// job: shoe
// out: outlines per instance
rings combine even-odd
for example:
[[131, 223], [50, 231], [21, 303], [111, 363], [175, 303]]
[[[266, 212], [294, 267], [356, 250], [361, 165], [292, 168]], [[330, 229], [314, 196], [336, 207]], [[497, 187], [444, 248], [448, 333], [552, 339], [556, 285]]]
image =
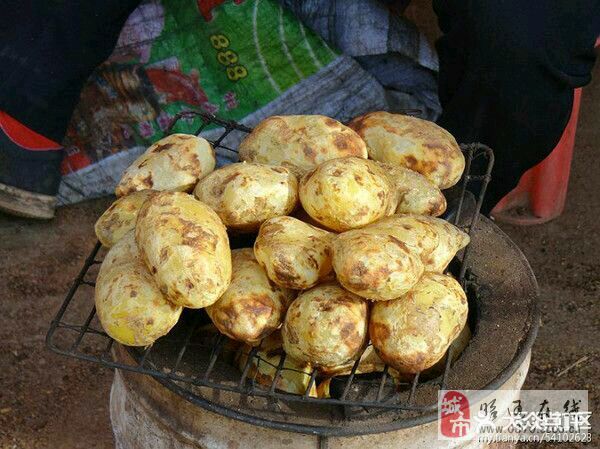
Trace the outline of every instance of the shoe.
[[58, 144], [32, 131], [0, 110], [0, 210], [13, 215], [30, 218], [45, 219], [53, 218], [56, 205], [56, 197], [60, 180], [60, 167], [63, 157], [63, 148]]

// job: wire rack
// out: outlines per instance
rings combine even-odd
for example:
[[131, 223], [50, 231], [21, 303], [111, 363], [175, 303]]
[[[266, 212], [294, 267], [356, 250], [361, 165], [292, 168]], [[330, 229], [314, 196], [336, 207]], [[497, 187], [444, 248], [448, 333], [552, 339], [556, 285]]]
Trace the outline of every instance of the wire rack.
[[[56, 353], [101, 364], [105, 366], [150, 375], [164, 382], [171, 382], [188, 395], [199, 395], [197, 387], [234, 393], [242, 403], [251, 398], [264, 398], [268, 407], [297, 402], [332, 407], [405, 411], [410, 412], [430, 412], [437, 408], [437, 391], [444, 388], [451, 372], [453, 359], [451, 346], [437, 370], [417, 374], [410, 378], [393, 378], [387, 365], [379, 373], [359, 374], [359, 359], [342, 375], [335, 376], [329, 380], [329, 397], [315, 397], [315, 386], [323, 379], [317, 369], [306, 371], [287, 365], [284, 351], [263, 351], [262, 344], [252, 348], [240, 346], [217, 332], [203, 310], [185, 310], [179, 322], [170, 333], [146, 348], [127, 348], [130, 363], [114, 359], [115, 341], [103, 331], [96, 316], [93, 297], [96, 276], [106, 251], [97, 243], [83, 265], [68, 292], [60, 309], [51, 323], [46, 340], [47, 346]], [[466, 160], [465, 173], [460, 183], [448, 193], [448, 212], [444, 217], [471, 234], [476, 225], [493, 164], [493, 152], [486, 146], [479, 144], [460, 145]], [[175, 117], [175, 121], [192, 117], [202, 122], [196, 133], [206, 135], [206, 127], [212, 127], [209, 138], [217, 153], [229, 158], [236, 152], [234, 147], [251, 129], [242, 125], [199, 112], [184, 112]], [[461, 283], [470, 296], [472, 280], [468, 271], [469, 245], [451, 264], [449, 270]], [[282, 391], [278, 382], [292, 374], [305, 389], [295, 394]], [[247, 247], [252, 245], [252, 236], [231, 239], [233, 247]], [[268, 382], [258, 372], [267, 372]]]

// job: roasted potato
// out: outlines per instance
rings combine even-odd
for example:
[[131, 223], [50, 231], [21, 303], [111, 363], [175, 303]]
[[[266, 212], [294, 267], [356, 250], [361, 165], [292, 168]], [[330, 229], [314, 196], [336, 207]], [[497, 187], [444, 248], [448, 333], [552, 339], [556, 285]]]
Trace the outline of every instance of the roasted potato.
[[95, 225], [95, 231], [96, 235], [103, 246], [110, 248], [127, 233], [135, 228], [136, 221], [139, 210], [144, 202], [157, 192], [153, 190], [142, 190], [117, 199], [102, 215], [97, 221]]
[[[270, 387], [274, 380], [281, 357], [285, 354], [282, 348], [282, 341], [279, 329], [271, 334], [262, 341], [260, 348], [250, 362], [250, 366], [247, 374], [248, 378], [253, 379], [258, 383], [264, 386]], [[310, 363], [298, 361], [287, 355], [286, 356], [281, 372], [277, 379], [276, 384], [277, 389], [288, 393], [297, 394], [304, 394], [310, 383], [312, 368]], [[248, 360], [248, 356], [251, 350], [251, 346], [244, 346], [238, 351], [237, 360], [240, 371], [244, 371]], [[313, 384], [308, 396], [316, 397], [317, 393], [315, 384]]]
[[185, 134], [172, 134], [158, 141], [152, 145], [126, 169], [120, 181], [115, 190], [115, 194], [119, 197], [124, 196], [136, 191], [150, 189], [161, 191], [191, 191], [198, 181], [209, 173], [213, 171], [216, 163], [215, 153], [210, 143], [201, 137]]
[[399, 165], [381, 163], [381, 165], [390, 177], [399, 199], [391, 204], [397, 204], [395, 211], [397, 213], [405, 213], [421, 215], [438, 216], [445, 212], [447, 205], [446, 198], [439, 188], [424, 176], [417, 172]]
[[[382, 372], [387, 364], [379, 357], [372, 344], [369, 344], [361, 357], [355, 374], [366, 374], [376, 372]], [[334, 376], [344, 376], [350, 374], [355, 362], [336, 367], [320, 368], [320, 375], [328, 377], [317, 386], [318, 397], [329, 397], [329, 385], [328, 381]], [[452, 354], [452, 362], [455, 362], [466, 348], [471, 340], [471, 332], [467, 322], [459, 334], [449, 345], [453, 345]], [[441, 357], [433, 366], [424, 370], [420, 373], [420, 380], [425, 381], [433, 379], [443, 374], [446, 363], [445, 357]], [[414, 376], [414, 373], [400, 373], [395, 369], [388, 366], [388, 374], [396, 382], [410, 382]]]
[[336, 283], [325, 283], [317, 286], [300, 294], [291, 304], [286, 315], [282, 329], [283, 347], [287, 354], [297, 360], [327, 367], [343, 365], [358, 357], [368, 341], [367, 333], [368, 305], [366, 301], [358, 296], [345, 290]]
[[442, 358], [450, 344], [459, 334], [466, 323], [468, 308], [466, 295], [457, 281], [449, 276], [436, 273], [425, 273], [410, 292], [394, 300], [376, 303], [372, 308], [369, 324], [369, 334], [374, 348], [383, 361], [400, 372], [412, 374], [420, 372], [432, 366]]
[[427, 271], [437, 272], [439, 273], [443, 272], [459, 250], [467, 246], [470, 241], [469, 235], [455, 226], [443, 219], [431, 217], [421, 216], [416, 218], [422, 223], [426, 223], [438, 233], [439, 237], [439, 243], [428, 256], [424, 257], [423, 260]]
[[191, 308], [200, 308], [208, 306], [216, 302], [229, 286], [232, 272], [229, 242], [225, 227], [215, 212], [208, 206], [188, 194], [181, 192], [161, 192], [146, 201], [139, 212], [135, 231], [137, 242], [144, 260], [156, 280], [161, 291], [175, 304]]
[[354, 156], [367, 159], [367, 150], [364, 142], [354, 131], [335, 120], [321, 115], [290, 115], [269, 117], [258, 124], [250, 134], [240, 143], [239, 150], [240, 160], [287, 167], [299, 177], [311, 169], [328, 160], [341, 157]]
[[254, 245], [254, 253], [257, 261], [265, 269], [270, 280], [281, 287], [298, 290], [307, 289], [326, 279], [332, 270], [331, 251], [331, 244], [334, 234], [310, 225], [292, 217], [285, 216], [273, 218], [264, 222], [260, 229]]
[[384, 170], [377, 164], [372, 161], [354, 157], [348, 157], [327, 161], [305, 176], [300, 182], [299, 194], [302, 207], [312, 218], [326, 227], [335, 231], [340, 232], [364, 226], [394, 212], [397, 198], [394, 188]]
[[369, 157], [377, 161], [405, 166], [422, 174], [441, 189], [446, 189], [456, 184], [461, 177], [465, 166], [465, 159], [455, 139], [449, 132], [432, 122], [406, 115], [396, 114], [381, 111], [368, 113], [352, 120], [349, 125], [353, 129], [363, 138], [367, 145]]
[[392, 235], [395, 238], [408, 246], [409, 251], [419, 256], [424, 264], [428, 256], [440, 245], [440, 232], [428, 222], [421, 220], [421, 216], [414, 215], [396, 214], [382, 219], [362, 229], [363, 231], [371, 233]]
[[399, 214], [387, 217], [363, 229], [368, 232], [385, 233], [391, 235], [408, 246], [413, 253], [418, 254], [422, 261], [426, 271], [443, 272], [457, 252], [468, 244], [470, 240], [469, 235], [443, 219], [425, 216]]
[[168, 332], [178, 321], [182, 308], [167, 301], [142, 260], [132, 230], [124, 236], [110, 249], [101, 266], [96, 280], [95, 291], [96, 312], [102, 326], [108, 335], [120, 343], [130, 346], [147, 346]]
[[219, 331], [232, 339], [254, 345], [278, 328], [282, 324], [287, 308], [295, 295], [292, 291], [276, 286], [270, 282], [265, 272], [255, 259], [252, 248], [232, 250], [232, 267], [233, 273], [230, 285], [217, 302], [206, 308], [207, 313]]
[[411, 289], [417, 282], [424, 271], [424, 266], [419, 256], [412, 251], [408, 245], [398, 239], [390, 232], [383, 230], [371, 230], [366, 228], [349, 231], [341, 234], [333, 241], [333, 266], [339, 282], [346, 289], [364, 298], [376, 301], [384, 301], [397, 298]]
[[271, 218], [288, 214], [294, 210], [298, 200], [298, 183], [296, 177], [286, 168], [254, 163], [236, 163], [221, 168], [213, 172], [200, 181], [194, 191], [194, 195], [200, 200], [212, 207], [228, 228], [240, 231], [256, 231], [265, 220]]

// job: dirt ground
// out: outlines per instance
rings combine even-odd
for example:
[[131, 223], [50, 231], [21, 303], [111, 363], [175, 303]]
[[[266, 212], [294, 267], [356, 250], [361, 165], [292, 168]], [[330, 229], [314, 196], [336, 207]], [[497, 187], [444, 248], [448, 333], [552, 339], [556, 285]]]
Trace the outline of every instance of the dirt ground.
[[[112, 372], [97, 365], [57, 356], [44, 347], [45, 333], [69, 286], [94, 243], [93, 222], [110, 201], [103, 199], [60, 209], [55, 220], [44, 224], [0, 215], [0, 449], [75, 449], [79, 448], [106, 449], [114, 447], [108, 415], [108, 398]], [[583, 100], [567, 205], [563, 216], [548, 224], [527, 228], [501, 226], [524, 251], [535, 271], [541, 288], [542, 325], [533, 352], [532, 364], [525, 387], [532, 389], [589, 389], [593, 411], [599, 402], [600, 364], [598, 340], [600, 317], [598, 300], [600, 296], [600, 227], [599, 223], [600, 203], [596, 196], [600, 190], [600, 116], [597, 111], [600, 100], [600, 68], [596, 68], [596, 82], [585, 90]], [[593, 445], [587, 447], [598, 447], [597, 436]], [[599, 420], [593, 419], [597, 432]], [[564, 371], [578, 360], [578, 365]], [[564, 448], [580, 446], [562, 444]]]

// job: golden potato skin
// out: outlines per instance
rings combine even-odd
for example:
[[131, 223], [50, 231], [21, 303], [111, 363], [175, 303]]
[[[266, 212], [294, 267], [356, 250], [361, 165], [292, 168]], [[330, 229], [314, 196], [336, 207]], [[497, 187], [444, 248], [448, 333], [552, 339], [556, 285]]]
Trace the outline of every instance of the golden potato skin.
[[240, 161], [255, 162], [272, 165], [281, 165], [287, 167], [299, 177], [320, 164], [331, 159], [349, 156], [354, 156], [367, 159], [368, 154], [364, 141], [352, 130], [334, 119], [320, 115], [289, 115], [285, 116], [271, 116], [259, 123], [249, 135], [240, 143], [239, 150]]
[[285, 216], [273, 218], [264, 222], [260, 229], [254, 245], [254, 253], [257, 261], [265, 270], [270, 280], [281, 287], [298, 290], [307, 289], [326, 279], [332, 273], [331, 248], [331, 242], [336, 234], [317, 228], [292, 217]]
[[419, 256], [425, 267], [426, 271], [431, 271], [426, 263], [428, 256], [440, 245], [440, 234], [436, 228], [429, 223], [421, 219], [422, 216], [401, 214], [396, 214], [382, 219], [364, 228], [364, 232], [377, 233], [383, 233], [391, 235], [408, 246], [409, 251]]
[[409, 246], [384, 230], [372, 232], [368, 229], [357, 229], [340, 234], [333, 242], [333, 266], [339, 282], [346, 289], [362, 297], [375, 301], [386, 301], [399, 297], [411, 289], [417, 282], [424, 271], [424, 266], [419, 256], [410, 250]]
[[115, 190], [117, 197], [125, 196], [135, 191], [150, 189], [161, 191], [191, 191], [198, 181], [209, 173], [213, 171], [216, 163], [215, 153], [210, 143], [201, 137], [185, 134], [172, 134], [156, 142], [152, 145], [126, 169], [120, 181]]
[[97, 221], [95, 225], [95, 231], [96, 235], [103, 246], [110, 248], [127, 233], [135, 228], [136, 221], [139, 210], [144, 202], [157, 192], [153, 190], [142, 190], [117, 199], [102, 215]]
[[318, 366], [339, 366], [357, 358], [367, 343], [368, 304], [365, 300], [345, 290], [336, 283], [324, 283], [300, 294], [297, 299], [293, 301], [289, 308], [282, 328], [283, 348], [287, 354], [297, 360], [314, 364]]
[[459, 283], [451, 277], [436, 273], [426, 273], [412, 290], [402, 297], [389, 301], [376, 303], [372, 308], [369, 326], [369, 333], [373, 346], [382, 360], [401, 373], [418, 373], [432, 366], [442, 358], [450, 344], [460, 333], [466, 322], [468, 311], [467, 298]]
[[265, 272], [255, 259], [252, 248], [232, 250], [232, 280], [224, 294], [213, 304], [207, 307], [206, 311], [213, 322], [220, 332], [233, 339], [252, 345], [256, 345], [265, 337], [281, 326], [288, 307], [295, 295], [292, 291], [278, 287], [270, 282]]
[[467, 246], [470, 241], [469, 235], [452, 224], [443, 219], [423, 216], [417, 217], [420, 222], [425, 223], [435, 229], [439, 236], [439, 245], [426, 257], [422, 259], [427, 269], [425, 270], [439, 273], [443, 272], [459, 250]]
[[142, 257], [161, 290], [172, 303], [191, 308], [201, 308], [213, 304], [225, 291], [229, 285], [232, 272], [229, 242], [225, 227], [215, 212], [208, 206], [188, 194], [181, 192], [160, 192], [145, 202], [138, 215], [135, 233]]
[[213, 172], [200, 181], [194, 191], [194, 195], [201, 201], [209, 205], [219, 216], [227, 227], [239, 231], [256, 231], [265, 220], [278, 216], [287, 215], [293, 211], [298, 201], [298, 182], [296, 178], [287, 168], [254, 163], [235, 163], [223, 167]]
[[437, 272], [443, 272], [457, 252], [468, 244], [471, 238], [466, 233], [445, 220], [433, 217], [407, 214], [397, 214], [383, 219], [364, 228], [370, 232], [386, 232], [404, 243], [416, 254], [421, 258], [426, 271]]
[[396, 208], [397, 195], [388, 177], [379, 165], [371, 161], [354, 157], [348, 157], [327, 161], [302, 178], [300, 182], [299, 194], [302, 207], [312, 218], [326, 227], [338, 232], [346, 231], [350, 229], [362, 227], [392, 213]]
[[432, 122], [410, 116], [379, 111], [369, 113], [355, 118], [349, 124], [366, 142], [370, 159], [382, 162], [400, 165], [419, 172], [441, 189], [446, 189], [456, 184], [461, 178], [465, 165], [465, 159], [455, 139], [449, 132]]
[[447, 205], [446, 198], [439, 188], [424, 176], [417, 172], [399, 165], [379, 163], [389, 175], [398, 195], [397, 206], [395, 212], [421, 215], [425, 215], [437, 217], [445, 212]]
[[156, 284], [141, 258], [134, 238], [134, 234], [131, 230], [109, 250], [100, 268], [95, 287], [95, 302], [97, 315], [105, 331], [116, 341], [129, 346], [147, 346], [168, 332], [178, 321], [182, 308], [167, 301]]

